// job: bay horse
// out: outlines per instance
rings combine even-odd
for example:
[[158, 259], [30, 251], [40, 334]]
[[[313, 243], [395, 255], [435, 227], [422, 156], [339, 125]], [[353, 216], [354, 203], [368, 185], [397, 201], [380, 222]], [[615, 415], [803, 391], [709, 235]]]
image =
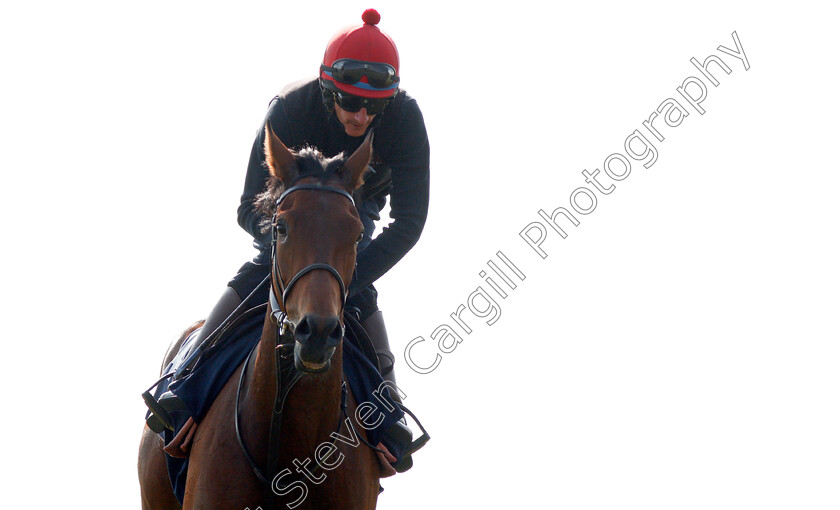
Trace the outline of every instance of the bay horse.
[[[357, 403], [343, 384], [342, 355], [343, 315], [346, 287], [353, 277], [357, 243], [362, 237], [362, 226], [351, 195], [360, 187], [372, 154], [372, 131], [352, 156], [327, 159], [310, 147], [293, 154], [266, 124], [264, 146], [270, 174], [269, 188], [260, 200], [274, 231], [271, 283], [271, 304], [265, 316], [261, 337], [253, 352], [228, 381], [193, 434], [183, 505], [183, 509], [230, 510], [281, 508], [334, 508], [375, 509], [382, 466], [373, 449], [333, 440], [336, 433], [348, 438], [365, 432], [354, 419]], [[138, 464], [143, 510], [182, 509], [173, 493], [166, 469], [162, 438], [144, 426]], [[278, 388], [281, 332], [294, 340], [294, 364], [300, 374], [292, 387]], [[271, 418], [284, 391], [280, 424], [275, 431]], [[163, 366], [173, 358], [186, 333], [168, 350]]]

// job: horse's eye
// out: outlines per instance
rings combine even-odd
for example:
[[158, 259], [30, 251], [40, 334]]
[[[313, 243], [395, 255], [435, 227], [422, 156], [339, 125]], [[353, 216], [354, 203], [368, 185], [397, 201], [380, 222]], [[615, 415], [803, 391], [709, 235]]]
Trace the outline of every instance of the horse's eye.
[[277, 222], [275, 225], [275, 230], [277, 237], [283, 237], [287, 236], [287, 227], [285, 223], [283, 222]]
[[361, 242], [363, 240], [364, 236], [364, 231], [362, 231], [357, 238], [356, 241], [357, 244]]

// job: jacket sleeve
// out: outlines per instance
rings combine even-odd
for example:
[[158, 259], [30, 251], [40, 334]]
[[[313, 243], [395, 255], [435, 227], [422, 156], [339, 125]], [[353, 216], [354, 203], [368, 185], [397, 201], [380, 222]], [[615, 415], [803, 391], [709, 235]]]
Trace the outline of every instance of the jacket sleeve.
[[426, 221], [429, 203], [430, 173], [430, 147], [422, 114], [414, 99], [402, 105], [398, 131], [390, 157], [384, 163], [391, 167], [392, 187], [390, 193], [390, 216], [393, 220], [357, 257], [357, 265], [355, 278], [349, 289], [350, 295], [354, 295], [370, 285], [395, 265], [418, 241]]
[[255, 209], [254, 202], [255, 197], [264, 190], [269, 174], [265, 164], [264, 144], [265, 136], [264, 130], [265, 122], [270, 121], [274, 131], [283, 139], [286, 131], [286, 116], [281, 102], [277, 96], [271, 102], [265, 120], [258, 131], [250, 153], [243, 192], [237, 212], [238, 223], [243, 229], [254, 237], [256, 249], [262, 249], [270, 244], [270, 233], [264, 234], [260, 232], [260, 223], [263, 216]]

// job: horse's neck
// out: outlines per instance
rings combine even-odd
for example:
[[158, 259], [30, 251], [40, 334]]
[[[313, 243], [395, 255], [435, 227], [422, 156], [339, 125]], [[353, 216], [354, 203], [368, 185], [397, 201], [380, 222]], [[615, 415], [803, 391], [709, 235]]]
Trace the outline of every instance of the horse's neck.
[[[306, 374], [301, 377], [287, 396], [282, 413], [282, 451], [291, 456], [311, 456], [316, 446], [329, 439], [331, 433], [335, 431], [341, 417], [342, 352], [340, 345], [331, 359], [330, 369], [322, 374]], [[241, 421], [248, 424], [249, 436], [260, 445], [267, 445], [275, 403], [277, 383], [276, 350], [277, 326], [267, 317], [253, 363], [248, 372], [246, 396], [241, 415]], [[261, 446], [254, 453], [256, 458], [265, 461]]]

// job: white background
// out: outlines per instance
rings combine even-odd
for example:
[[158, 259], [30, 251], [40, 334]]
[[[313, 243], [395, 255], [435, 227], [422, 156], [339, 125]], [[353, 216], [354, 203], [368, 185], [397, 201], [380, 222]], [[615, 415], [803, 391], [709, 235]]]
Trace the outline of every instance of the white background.
[[[561, 7], [538, 3], [381, 2], [382, 28], [396, 40], [402, 56], [402, 82], [423, 109], [432, 146], [432, 202], [426, 231], [414, 251], [377, 283], [395, 351], [444, 323], [480, 284], [485, 262], [501, 249], [527, 276], [500, 306], [503, 314], [491, 327], [466, 314], [474, 331], [428, 375], [413, 374], [402, 359], [397, 372], [407, 401], [434, 437], [407, 474], [385, 480], [379, 508], [561, 508], [565, 509], [838, 508], [838, 267], [837, 65], [835, 20], [819, 4], [703, 2], [679, 7], [670, 2], [590, 2]], [[46, 2], [6, 5], [0, 9], [0, 133], [3, 283], [2, 508], [140, 508], [135, 458], [145, 409], [139, 395], [156, 377], [165, 347], [183, 328], [206, 314], [230, 277], [254, 252], [235, 218], [249, 150], [270, 98], [287, 83], [316, 73], [328, 37], [372, 5], [349, 2]], [[715, 53], [733, 69], [709, 90], [703, 117], [692, 110], [681, 126], [664, 130], [657, 163], [647, 170], [638, 165], [564, 241], [552, 233], [541, 260], [517, 235], [544, 210], [567, 207], [571, 191], [585, 183], [580, 171], [597, 169], [688, 76], [700, 76], [688, 60]], [[752, 68], [715, 50], [720, 44], [734, 49], [731, 32], [737, 31]], [[431, 362], [434, 341], [415, 348], [417, 361]]]

